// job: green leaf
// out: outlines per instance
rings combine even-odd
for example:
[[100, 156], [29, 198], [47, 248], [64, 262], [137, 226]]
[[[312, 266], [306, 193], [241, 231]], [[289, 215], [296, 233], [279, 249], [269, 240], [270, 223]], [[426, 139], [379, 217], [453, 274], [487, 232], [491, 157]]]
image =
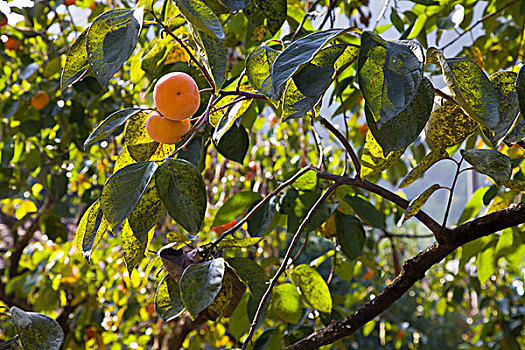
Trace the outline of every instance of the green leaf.
[[250, 2], [250, 0], [220, 0], [221, 2], [229, 8], [231, 12], [236, 12], [241, 10], [247, 6]]
[[247, 132], [245, 128], [241, 125], [237, 126], [233, 125], [222, 137], [220, 141], [216, 146], [217, 151], [226, 158], [239, 163], [242, 165], [243, 162], [249, 147], [249, 137]]
[[509, 228], [502, 230], [497, 242], [496, 249], [496, 253], [497, 257], [504, 257], [513, 251], [514, 247], [513, 246], [513, 232], [512, 228]]
[[385, 156], [392, 151], [403, 150], [417, 139], [424, 128], [431, 114], [434, 102], [434, 89], [431, 82], [424, 76], [413, 99], [403, 111], [382, 124], [380, 129], [377, 123], [369, 108], [365, 108], [365, 112], [367, 123], [371, 132], [383, 150]]
[[14, 306], [10, 310], [11, 318], [24, 350], [36, 350], [40, 349], [59, 350], [64, 339], [64, 333], [58, 322], [47, 316], [42, 314], [31, 312], [26, 312]]
[[477, 270], [477, 276], [480, 283], [482, 285], [489, 280], [492, 275], [496, 272], [496, 255], [495, 246], [493, 245], [484, 249], [482, 252], [478, 254], [476, 262]]
[[424, 205], [428, 199], [435, 191], [440, 189], [442, 187], [438, 184], [434, 184], [428, 188], [422, 193], [417, 197], [411, 201], [402, 216], [398, 223], [399, 227], [407, 220], [416, 215], [419, 211]]
[[369, 201], [365, 200], [362, 196], [356, 195], [353, 196], [347, 195], [343, 198], [352, 208], [355, 212], [358, 217], [365, 223], [371, 226], [383, 229], [386, 228], [385, 219], [384, 214], [373, 206]]
[[252, 203], [263, 198], [259, 193], [250, 191], [242, 191], [237, 193], [232, 197], [227, 200], [219, 209], [216, 214], [213, 222], [211, 226], [213, 227], [228, 223], [240, 216], [245, 210], [249, 208]]
[[258, 91], [267, 97], [273, 99], [279, 99], [274, 90], [271, 75], [271, 70], [276, 57], [278, 56], [279, 52], [264, 44], [262, 44], [250, 52], [246, 59], [246, 74], [251, 85]]
[[292, 185], [292, 186], [298, 190], [312, 190], [316, 187], [317, 183], [317, 174], [314, 170], [309, 170], [298, 178]]
[[131, 55], [136, 45], [142, 27], [144, 6], [134, 9], [117, 9], [108, 11], [100, 15], [91, 25], [88, 31], [86, 44], [89, 62], [92, 72], [101, 85], [106, 86], [109, 81]]
[[216, 89], [220, 89], [224, 83], [226, 76], [227, 65], [226, 54], [222, 41], [211, 36], [201, 31], [197, 31], [199, 39], [197, 41], [203, 49], [206, 54], [205, 66], [212, 76], [216, 86]]
[[292, 324], [296, 324], [300, 321], [302, 314], [302, 308], [301, 297], [295, 286], [290, 283], [284, 283], [277, 286], [273, 289], [273, 293], [271, 301], [271, 308], [277, 315], [279, 317], [285, 321]]
[[296, 72], [313, 59], [326, 43], [347, 31], [347, 29], [328, 29], [330, 30], [321, 31], [313, 33], [297, 40], [292, 43], [276, 57], [273, 63], [271, 75], [273, 86], [276, 96], [280, 98], [283, 92], [285, 82], [293, 76]]
[[87, 261], [89, 262], [92, 253], [99, 243], [107, 229], [109, 224], [103, 216], [103, 213], [101, 209], [101, 200], [97, 199], [84, 213], [77, 227], [76, 234], [76, 245], [78, 250], [82, 252]]
[[220, 242], [217, 247], [220, 249], [228, 248], [232, 247], [241, 248], [245, 248], [256, 245], [265, 237], [254, 237], [254, 238], [232, 239], [225, 239]]
[[401, 182], [398, 187], [403, 188], [411, 184], [423, 175], [430, 167], [436, 163], [441, 160], [449, 157], [448, 153], [444, 150], [438, 150], [433, 150], [423, 158], [420, 163], [409, 172]]
[[273, 36], [278, 32], [285, 21], [287, 17], [287, 0], [251, 0], [249, 6], [245, 7], [244, 11], [243, 11], [246, 16], [252, 23], [257, 22], [257, 17], [261, 17], [266, 19], [268, 29]]
[[[288, 215], [287, 230], [292, 233], [296, 232], [302, 222], [320, 196], [313, 192], [305, 192], [295, 201], [295, 205], [293, 209], [293, 212]], [[310, 232], [315, 230], [318, 228], [335, 212], [339, 205], [334, 203], [323, 202], [312, 216], [309, 223], [304, 227], [304, 232]]]
[[314, 108], [320, 102], [323, 95], [332, 82], [335, 71], [334, 67], [337, 61], [345, 51], [348, 46], [347, 44], [342, 44], [329, 47], [322, 50], [317, 53], [310, 63], [303, 65], [301, 69], [294, 74], [292, 81], [287, 85], [283, 100], [283, 107], [282, 120], [286, 120], [303, 116]]
[[248, 286], [250, 293], [257, 303], [261, 300], [268, 287], [266, 283], [269, 279], [264, 269], [258, 264], [252, 260], [247, 258], [236, 257], [226, 259], [227, 264], [232, 268], [241, 281], [242, 281]]
[[515, 83], [517, 75], [515, 72], [509, 71], [500, 71], [490, 76], [489, 78], [494, 88], [499, 104], [499, 109], [500, 119], [494, 130], [494, 136], [492, 133], [484, 131], [487, 136], [493, 145], [497, 145], [501, 139], [505, 137], [515, 122], [519, 115], [519, 109], [518, 96], [516, 92]]
[[118, 232], [119, 227], [136, 206], [151, 180], [158, 165], [154, 162], [138, 162], [140, 163], [131, 164], [118, 171], [109, 178], [104, 187], [102, 194], [102, 199], [101, 204], [104, 215], [113, 228], [115, 233]]
[[463, 112], [460, 106], [447, 104], [445, 106], [438, 108], [432, 112], [429, 121], [425, 127], [426, 141], [433, 149], [439, 150], [443, 150], [448, 147], [453, 146], [460, 143], [473, 133], [477, 126], [476, 122], [463, 113]]
[[219, 144], [223, 136], [233, 127], [237, 128], [237, 125], [234, 126], [235, 122], [240, 118], [241, 118], [252, 103], [254, 99], [249, 99], [236, 104], [230, 108], [226, 109], [226, 112], [219, 121], [212, 136], [212, 140], [215, 144]]
[[224, 259], [218, 258], [191, 265], [185, 269], [181, 277], [179, 286], [183, 303], [190, 314], [194, 318], [211, 304], [218, 294], [222, 286], [222, 282], [225, 271]]
[[525, 119], [521, 113], [518, 115], [518, 119], [516, 123], [516, 124], [507, 135], [504, 140], [504, 141], [507, 145], [511, 145], [525, 139]]
[[461, 215], [456, 225], [460, 225], [468, 221], [473, 218], [478, 214], [481, 209], [483, 205], [483, 198], [486, 193], [490, 188], [490, 186], [485, 186], [477, 189], [469, 200], [465, 206]]
[[206, 186], [200, 172], [190, 163], [184, 160], [168, 158], [158, 169], [155, 174], [155, 179], [159, 195], [170, 216], [186, 230], [191, 233], [198, 232], [202, 225], [206, 210], [207, 205]]
[[351, 260], [357, 259], [360, 255], [364, 246], [366, 239], [365, 231], [360, 220], [353, 216], [344, 214], [338, 211], [335, 214], [335, 222], [338, 241], [345, 256]]
[[489, 176], [497, 183], [503, 183], [510, 179], [512, 172], [512, 165], [509, 157], [497, 151], [488, 149], [472, 149], [467, 151], [461, 150], [461, 154], [467, 162], [474, 166], [478, 171]]
[[[141, 112], [132, 116], [126, 126], [124, 136], [125, 144], [131, 158], [137, 162], [150, 160], [150, 158], [154, 155], [161, 144], [150, 137], [146, 129], [146, 121], [149, 113]], [[169, 153], [168, 153], [162, 157], [162, 159], [166, 157]]]
[[173, 2], [187, 20], [201, 31], [214, 38], [221, 40], [221, 41], [225, 39], [225, 35], [223, 29], [219, 20], [212, 10], [208, 7], [204, 1], [200, 0], [172, 0]]
[[86, 28], [77, 38], [67, 53], [65, 65], [61, 75], [60, 86], [61, 90], [63, 90], [68, 86], [78, 81], [89, 69], [89, 62], [87, 49], [86, 45], [89, 28]]
[[306, 302], [313, 308], [321, 312], [330, 313], [332, 309], [332, 300], [329, 287], [319, 273], [312, 267], [306, 264], [302, 264], [297, 266], [292, 270], [291, 275], [293, 282], [299, 289], [301, 295]]
[[363, 152], [360, 159], [361, 167], [361, 177], [363, 180], [375, 174], [380, 173], [394, 164], [401, 156], [404, 153], [405, 149], [401, 149], [393, 152], [387, 152], [388, 156], [385, 157], [385, 153], [374, 137], [370, 130], [367, 134]]
[[493, 131], [499, 123], [500, 119], [498, 101], [496, 93], [490, 81], [482, 69], [473, 62], [465, 58], [460, 58], [446, 59], [440, 50], [432, 47], [427, 50], [427, 60], [432, 63], [438, 62], [442, 69], [445, 82], [449, 88], [453, 97], [469, 117]]
[[358, 82], [363, 96], [373, 115], [377, 120], [379, 130], [388, 121], [406, 109], [413, 99], [418, 89], [423, 76], [423, 66], [424, 54], [421, 46], [415, 42], [407, 41], [386, 41], [376, 34], [369, 32], [364, 32], [361, 37], [361, 46], [357, 66]]
[[87, 147], [92, 144], [103, 139], [109, 135], [114, 131], [121, 125], [125, 123], [129, 118], [141, 112], [141, 108], [125, 108], [127, 109], [120, 110], [109, 115], [103, 122], [99, 124], [96, 128], [86, 140], [84, 143], [84, 150], [87, 150]]
[[[266, 232], [273, 220], [276, 212], [276, 205], [277, 199], [274, 197], [261, 208], [247, 221], [248, 227], [248, 231], [251, 236], [262, 236]], [[259, 203], [259, 201], [253, 203], [252, 207]]]
[[181, 298], [179, 287], [178, 283], [168, 274], [166, 274], [158, 285], [155, 296], [155, 310], [159, 317], [165, 322], [176, 319], [183, 312], [185, 308]]

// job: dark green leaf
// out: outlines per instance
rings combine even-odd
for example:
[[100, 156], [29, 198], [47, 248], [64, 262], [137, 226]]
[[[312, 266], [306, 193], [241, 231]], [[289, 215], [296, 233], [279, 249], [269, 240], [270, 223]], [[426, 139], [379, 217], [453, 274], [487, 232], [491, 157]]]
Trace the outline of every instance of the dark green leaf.
[[208, 307], [216, 297], [222, 286], [222, 282], [225, 271], [224, 259], [218, 258], [191, 265], [182, 274], [180, 282], [180, 289], [182, 300], [186, 308], [194, 319], [199, 313]]
[[64, 333], [58, 322], [47, 316], [42, 314], [31, 312], [26, 312], [14, 306], [10, 310], [11, 318], [23, 347], [26, 350], [36, 350], [40, 349], [59, 350], [64, 338]]
[[88, 71], [89, 67], [88, 52], [86, 47], [88, 28], [81, 33], [77, 38], [67, 54], [65, 66], [62, 72], [61, 77], [60, 86], [62, 90], [68, 86], [76, 82]]
[[226, 76], [227, 63], [226, 60], [226, 52], [223, 45], [222, 41], [211, 36], [203, 32], [198, 31], [199, 41], [203, 49], [206, 54], [206, 68], [210, 71], [214, 81], [217, 89], [221, 88], [225, 80]]
[[332, 309], [332, 299], [328, 285], [326, 283], [319, 273], [312, 267], [306, 264], [302, 264], [297, 266], [292, 270], [291, 275], [294, 284], [298, 287], [302, 297], [311, 307], [321, 312], [330, 313]]
[[249, 4], [251, 0], [220, 0], [221, 2], [229, 8], [231, 12], [236, 12], [243, 9], [244, 8]]
[[129, 9], [117, 9], [108, 11], [99, 16], [91, 25], [88, 32], [86, 44], [89, 62], [94, 75], [101, 85], [106, 86], [109, 81], [131, 55], [137, 42], [142, 27], [143, 17], [143, 6], [133, 10]]
[[139, 108], [129, 108], [120, 110], [111, 114], [101, 123], [96, 128], [86, 140], [84, 143], [84, 150], [86, 150], [88, 146], [94, 143], [103, 139], [109, 135], [117, 128], [121, 125], [125, 123], [129, 118], [139, 113], [142, 110]]
[[258, 21], [257, 17], [265, 18], [266, 20], [268, 29], [273, 36], [278, 32], [286, 19], [287, 15], [287, 4], [286, 0], [251, 0], [249, 6], [245, 7], [244, 12], [248, 19], [253, 23]]
[[273, 86], [276, 96], [280, 98], [283, 92], [285, 82], [293, 76], [297, 71], [314, 58], [317, 52], [319, 52], [326, 43], [348, 30], [346, 29], [330, 29], [323, 31], [315, 32], [292, 43], [276, 57], [272, 67], [272, 72], [271, 74]]
[[190, 163], [184, 160], [168, 158], [158, 169], [155, 175], [156, 185], [161, 199], [170, 216], [185, 229], [191, 233], [198, 232], [202, 225], [207, 205], [206, 186], [202, 177], [198, 170]]
[[500, 140], [505, 137], [515, 122], [519, 115], [519, 111], [518, 96], [514, 85], [516, 80], [517, 74], [511, 71], [500, 71], [490, 76], [489, 78], [495, 90], [499, 105], [500, 119], [494, 130], [494, 134], [487, 132], [487, 136], [493, 145], [497, 145]]
[[101, 204], [104, 215], [116, 233], [122, 223], [136, 206], [151, 180], [158, 165], [154, 162], [141, 162], [139, 163], [131, 164], [121, 169], [111, 176], [106, 183], [103, 190]]
[[236, 257], [234, 258], [228, 258], [225, 260], [242, 282], [243, 282], [248, 286], [250, 293], [256, 301], [260, 301], [267, 288], [266, 282], [269, 280], [268, 276], [263, 268], [258, 264], [252, 260], [247, 258]]
[[222, 41], [225, 37], [225, 35], [219, 20], [213, 11], [208, 7], [204, 1], [200, 0], [172, 0], [173, 2], [187, 20], [201, 31], [209, 35]]
[[360, 220], [353, 216], [344, 214], [339, 211], [335, 213], [335, 220], [338, 242], [345, 256], [350, 260], [357, 259], [360, 255], [364, 246], [366, 239], [365, 231]]
[[216, 146], [219, 153], [228, 159], [235, 161], [241, 164], [243, 163], [245, 157], [249, 147], [249, 138], [248, 134], [246, 130], [242, 125], [238, 126], [233, 125], [222, 137], [220, 141]]
[[385, 219], [384, 214], [373, 206], [370, 202], [366, 200], [362, 197], [358, 195], [351, 196], [347, 195], [343, 198], [348, 203], [363, 222], [371, 226], [383, 229], [386, 228]]
[[[386, 41], [376, 34], [369, 32], [363, 32], [361, 39], [361, 45], [357, 66], [359, 85], [364, 98], [377, 123], [378, 129], [382, 128], [385, 123], [399, 114], [409, 106], [417, 92], [423, 76], [423, 68], [424, 54], [421, 46], [415, 42], [409, 41]], [[422, 100], [418, 105], [426, 106], [426, 100], [429, 95], [427, 86], [423, 93]]]
[[[260, 236], [264, 234], [270, 225], [273, 219], [276, 212], [276, 201], [275, 197], [268, 202], [260, 209], [247, 221], [248, 227], [248, 231], [251, 236]], [[252, 207], [258, 203], [258, 201], [254, 203]]]
[[431, 82], [424, 76], [414, 97], [407, 107], [401, 112], [382, 124], [380, 128], [369, 108], [365, 108], [366, 118], [370, 130], [381, 147], [385, 156], [392, 151], [403, 150], [415, 141], [425, 126], [431, 114], [434, 102], [434, 89]]
[[77, 227], [76, 234], [76, 243], [78, 250], [82, 252], [87, 261], [90, 261], [91, 254], [101, 240], [109, 225], [107, 221], [103, 216], [101, 208], [101, 200], [97, 199], [86, 211], [83, 215]]
[[524, 116], [525, 114], [525, 65], [523, 65], [520, 69], [515, 81], [516, 92], [517, 94], [520, 111], [522, 116]]
[[473, 149], [468, 151], [461, 150], [461, 154], [467, 162], [474, 166], [480, 172], [489, 176], [497, 183], [503, 183], [510, 179], [512, 172], [512, 165], [509, 157], [497, 151], [488, 149]]
[[213, 227], [225, 224], [230, 222], [240, 216], [245, 210], [249, 208], [251, 204], [258, 200], [262, 200], [262, 196], [259, 193], [250, 191], [242, 191], [237, 193], [232, 197], [227, 200], [219, 209], [216, 214], [213, 222], [211, 226]]
[[504, 139], [504, 142], [509, 145], [516, 143], [524, 139], [525, 137], [525, 119], [521, 113], [518, 115], [518, 119], [516, 124]]
[[181, 297], [178, 283], [167, 273], [158, 285], [155, 296], [155, 310], [161, 319], [165, 322], [175, 319], [183, 312], [184, 308]]

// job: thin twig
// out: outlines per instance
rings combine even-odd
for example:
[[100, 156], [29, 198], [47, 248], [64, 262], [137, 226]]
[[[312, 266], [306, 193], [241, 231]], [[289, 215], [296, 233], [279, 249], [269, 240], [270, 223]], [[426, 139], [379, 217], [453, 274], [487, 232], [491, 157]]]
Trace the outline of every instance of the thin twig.
[[357, 156], [352, 147], [346, 138], [342, 135], [340, 131], [336, 129], [334, 125], [329, 122], [328, 120], [321, 116], [319, 116], [318, 119], [324, 127], [326, 127], [343, 145], [345, 149], [350, 156], [354, 165], [356, 173], [356, 179], [360, 180], [361, 165]]
[[306, 20], [311, 14], [312, 10], [314, 10], [316, 6], [320, 3], [321, 0], [317, 0], [310, 5], [301, 22], [294, 33], [292, 37], [291, 42], [295, 41], [297, 37], [298, 34], [302, 28]]
[[385, 0], [384, 4], [381, 11], [378, 16], [375, 22], [373, 29], [375, 29], [377, 26], [379, 22], [384, 16], [388, 7], [390, 0]]
[[460, 169], [463, 159], [462, 157], [461, 159], [457, 165], [457, 169], [450, 189], [449, 192], [449, 196], [447, 206], [445, 213], [444, 218], [442, 225], [443, 228], [447, 227], [446, 226], [449, 213], [451, 206], [454, 190], [460, 173], [461, 173]]
[[516, 3], [521, 0], [513, 0], [511, 1], [495, 11], [495, 12], [486, 15], [476, 22], [471, 26], [463, 32], [460, 34], [454, 39], [445, 45], [441, 47], [441, 50], [445, 50], [448, 47], [453, 44], [458, 40], [464, 35], [472, 30], [477, 26], [486, 20], [494, 16], [502, 11], [506, 8]]
[[254, 99], [266, 99], [266, 97], [265, 96], [261, 94], [248, 92], [246, 91], [238, 90], [228, 91], [220, 90], [219, 93], [220, 96], [224, 96], [235, 95], [243, 96]]
[[331, 185], [315, 203], [310, 210], [294, 235], [281, 264], [278, 270], [269, 283], [268, 287], [260, 301], [251, 325], [250, 330], [242, 346], [242, 350], [246, 349], [253, 336], [259, 319], [262, 313], [262, 311], [273, 289], [279, 278], [284, 272], [288, 265], [288, 260], [290, 259], [292, 252], [299, 240], [304, 230], [317, 210], [334, 190], [340, 185], [336, 183]]
[[457, 105], [458, 104], [453, 97], [449, 95], [437, 88], [434, 88], [434, 90], [435, 94]]

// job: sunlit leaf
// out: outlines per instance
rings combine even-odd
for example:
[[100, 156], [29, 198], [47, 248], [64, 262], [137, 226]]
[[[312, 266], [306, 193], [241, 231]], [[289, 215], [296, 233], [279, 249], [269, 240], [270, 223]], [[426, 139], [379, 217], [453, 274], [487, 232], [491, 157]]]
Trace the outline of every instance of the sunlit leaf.
[[444, 150], [436, 149], [438, 150], [433, 150], [428, 154], [424, 158], [420, 163], [409, 172], [401, 182], [398, 187], [403, 188], [411, 184], [422, 176], [430, 167], [436, 163], [441, 160], [449, 157], [448, 153]]
[[485, 186], [477, 189], [469, 200], [465, 206], [461, 215], [456, 225], [460, 225], [475, 217], [481, 209], [483, 205], [483, 198], [486, 193], [490, 188], [490, 186]]
[[292, 324], [297, 324], [301, 318], [302, 312], [301, 296], [297, 291], [296, 287], [290, 283], [284, 283], [277, 286], [273, 289], [273, 293], [271, 301], [271, 308], [277, 315], [279, 317], [285, 321]]
[[231, 239], [225, 239], [220, 242], [217, 247], [220, 249], [228, 248], [233, 247], [240, 248], [244, 248], [256, 245], [265, 237], [255, 237], [253, 238]]
[[493, 145], [497, 145], [500, 140], [506, 136], [518, 117], [519, 109], [518, 98], [514, 84], [517, 76], [516, 72], [508, 71], [502, 71], [494, 74], [489, 77], [496, 93], [499, 104], [500, 119], [494, 130], [494, 135], [491, 133], [485, 133]]
[[438, 184], [434, 184], [428, 188], [422, 193], [417, 197], [410, 202], [407, 208], [399, 221], [398, 226], [400, 226], [407, 220], [416, 215], [419, 211], [424, 205], [429, 198], [435, 191], [440, 189], [442, 187]]
[[86, 151], [88, 146], [98, 141], [103, 139], [109, 135], [128, 120], [131, 117], [141, 112], [141, 108], [129, 108], [120, 110], [111, 114], [102, 122], [95, 129], [84, 143], [84, 148]]
[[271, 74], [272, 65], [279, 53], [277, 50], [271, 48], [265, 44], [262, 44], [250, 52], [246, 59], [246, 74], [251, 84], [255, 89], [269, 98], [278, 99], [276, 93], [274, 92]]
[[258, 193], [250, 191], [241, 191], [236, 194], [227, 200], [219, 209], [216, 214], [211, 227], [217, 226], [228, 223], [235, 219], [243, 213], [254, 202], [262, 199], [262, 196]]
[[327, 284], [318, 272], [312, 267], [306, 264], [302, 264], [297, 266], [292, 270], [291, 275], [293, 282], [299, 289], [301, 295], [306, 302], [313, 308], [321, 312], [330, 313], [332, 308], [332, 298]]
[[100, 199], [97, 199], [84, 213], [77, 227], [75, 238], [77, 249], [82, 252], [85, 258], [89, 261], [92, 253], [102, 238], [107, 229], [109, 224], [103, 216]]
[[431, 147], [437, 150], [443, 150], [446, 148], [460, 143], [473, 133], [478, 124], [462, 112], [461, 106], [447, 104], [433, 111], [428, 122], [425, 127], [426, 141]]
[[61, 89], [64, 89], [68, 86], [78, 81], [89, 69], [89, 63], [86, 45], [87, 35], [89, 28], [81, 33], [76, 39], [67, 54], [65, 65], [62, 71], [60, 85]]
[[382, 147], [377, 142], [372, 133], [369, 131], [366, 136], [365, 147], [360, 159], [361, 165], [361, 177], [363, 180], [375, 174], [380, 173], [394, 164], [401, 156], [404, 153], [405, 149], [389, 152], [387, 157], [385, 157]]
[[212, 10], [208, 7], [204, 1], [200, 0], [172, 0], [173, 2], [187, 20], [188, 21], [200, 30], [208, 35], [223, 41], [225, 37], [223, 29], [219, 20]]

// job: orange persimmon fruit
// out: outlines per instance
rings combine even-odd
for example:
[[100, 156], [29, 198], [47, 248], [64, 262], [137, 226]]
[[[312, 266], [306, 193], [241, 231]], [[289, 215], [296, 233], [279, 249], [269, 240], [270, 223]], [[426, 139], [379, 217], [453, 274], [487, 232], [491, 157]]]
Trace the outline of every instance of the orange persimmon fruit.
[[17, 39], [17, 38], [10, 36], [9, 36], [7, 40], [7, 41], [4, 42], [5, 48], [7, 50], [16, 50], [19, 48], [20, 44], [20, 40]]
[[191, 124], [188, 118], [178, 121], [168, 119], [153, 111], [148, 117], [146, 121], [146, 130], [152, 139], [158, 142], [166, 144], [174, 144], [181, 140], [182, 136], [186, 134], [190, 129]]
[[31, 101], [30, 103], [32, 107], [38, 110], [41, 110], [47, 106], [50, 100], [49, 96], [45, 91], [41, 90], [39, 90], [32, 96]]
[[156, 106], [160, 112], [165, 118], [176, 121], [185, 119], [190, 117], [197, 112], [200, 104], [200, 96], [197, 84], [192, 77], [185, 73], [179, 72], [173, 72], [165, 75], [158, 80], [154, 88], [154, 101]]

